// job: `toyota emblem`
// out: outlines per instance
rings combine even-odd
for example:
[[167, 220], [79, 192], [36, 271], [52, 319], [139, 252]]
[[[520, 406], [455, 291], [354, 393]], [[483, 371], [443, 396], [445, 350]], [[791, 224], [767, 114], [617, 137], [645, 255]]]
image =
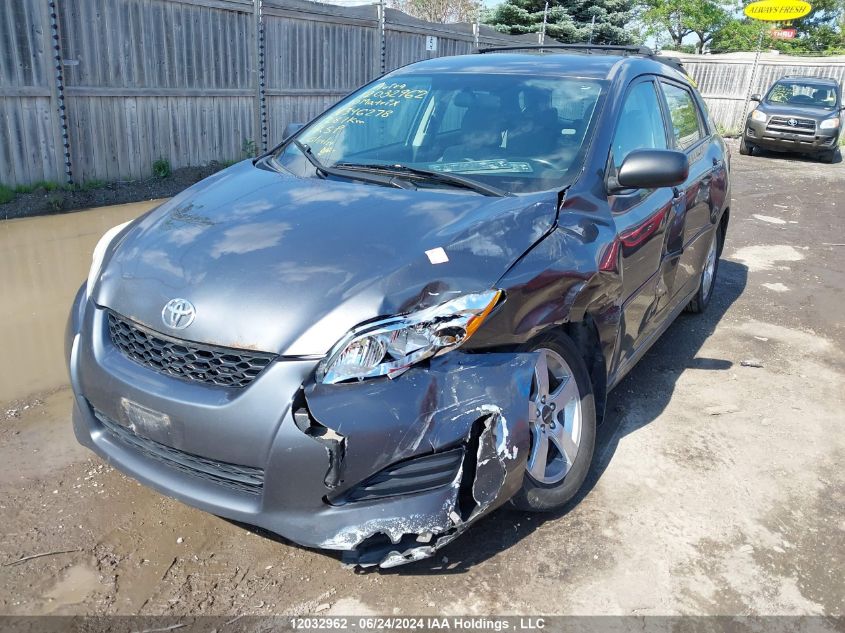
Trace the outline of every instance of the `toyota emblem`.
[[791, 118], [787, 121], [790, 126], [795, 127], [797, 124], [798, 123], [796, 119], [795, 118]]
[[165, 325], [173, 329], [181, 330], [187, 328], [193, 321], [196, 315], [196, 310], [192, 303], [186, 299], [178, 298], [174, 298], [166, 303], [162, 311], [162, 319]]

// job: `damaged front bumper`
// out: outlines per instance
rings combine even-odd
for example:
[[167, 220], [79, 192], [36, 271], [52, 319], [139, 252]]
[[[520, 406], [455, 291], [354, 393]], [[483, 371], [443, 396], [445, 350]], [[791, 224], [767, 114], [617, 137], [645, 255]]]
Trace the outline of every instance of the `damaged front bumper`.
[[[393, 380], [378, 379], [351, 384], [322, 385], [312, 382], [316, 361], [281, 361], [273, 363], [247, 388], [235, 390], [193, 383], [166, 376], [126, 358], [110, 344], [103, 311], [85, 303], [80, 294], [69, 322], [67, 341], [71, 381], [75, 395], [73, 421], [77, 438], [120, 470], [163, 493], [211, 513], [272, 531], [304, 546], [342, 551], [348, 563], [388, 567], [430, 556], [483, 515], [507, 501], [522, 485], [529, 448], [528, 401], [536, 355], [529, 353], [465, 354], [454, 350]], [[127, 423], [126, 405], [163, 414], [149, 429]]]

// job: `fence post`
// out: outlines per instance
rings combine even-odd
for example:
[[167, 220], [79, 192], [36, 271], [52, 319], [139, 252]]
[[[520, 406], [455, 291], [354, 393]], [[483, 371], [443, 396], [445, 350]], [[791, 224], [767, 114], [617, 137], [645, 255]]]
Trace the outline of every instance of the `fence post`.
[[384, 75], [386, 72], [386, 21], [385, 0], [379, 0], [378, 7], [379, 36], [380, 40], [380, 70], [379, 75]]
[[265, 46], [262, 11], [263, 7], [263, 0], [253, 0], [254, 6], [254, 38], [255, 72], [254, 84], [255, 92], [254, 121], [254, 133], [256, 138], [254, 140], [256, 155], [265, 152], [268, 147], [268, 139], [265, 80]]
[[57, 9], [55, 0], [43, 0], [42, 5], [42, 18], [43, 32], [47, 57], [45, 61], [46, 75], [45, 79], [50, 90], [51, 110], [51, 122], [53, 141], [53, 148], [57, 158], [57, 176], [61, 169], [61, 163], [64, 163], [65, 180], [67, 184], [73, 184], [73, 176], [64, 92], [63, 63]]
[[745, 118], [748, 114], [747, 110], [752, 92], [754, 80], [761, 52], [764, 31], [761, 30], [758, 42], [757, 49], [752, 67], [746, 96], [738, 127], [743, 131], [745, 124]]

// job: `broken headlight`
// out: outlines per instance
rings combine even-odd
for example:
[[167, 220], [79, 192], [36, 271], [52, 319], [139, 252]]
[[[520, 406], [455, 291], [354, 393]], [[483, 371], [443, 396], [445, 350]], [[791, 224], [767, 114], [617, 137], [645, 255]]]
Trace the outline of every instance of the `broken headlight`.
[[486, 292], [464, 295], [441, 304], [406, 316], [394, 317], [355, 328], [335, 346], [317, 370], [317, 381], [330, 384], [356, 379], [360, 380], [381, 376], [396, 377], [417, 362], [454, 349], [464, 343], [478, 328], [498, 302], [502, 293], [499, 289]]

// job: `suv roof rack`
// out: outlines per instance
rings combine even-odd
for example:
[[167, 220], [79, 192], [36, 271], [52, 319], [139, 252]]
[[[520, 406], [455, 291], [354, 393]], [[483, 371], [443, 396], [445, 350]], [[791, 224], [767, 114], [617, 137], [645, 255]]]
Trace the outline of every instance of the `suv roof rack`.
[[686, 75], [688, 75], [680, 60], [674, 57], [657, 55], [651, 48], [644, 46], [608, 45], [576, 44], [560, 44], [538, 45], [515, 45], [479, 48], [478, 53], [487, 53], [505, 51], [532, 50], [541, 52], [545, 50], [556, 51], [569, 51], [590, 54], [619, 54], [625, 56], [642, 56], [664, 64]]

